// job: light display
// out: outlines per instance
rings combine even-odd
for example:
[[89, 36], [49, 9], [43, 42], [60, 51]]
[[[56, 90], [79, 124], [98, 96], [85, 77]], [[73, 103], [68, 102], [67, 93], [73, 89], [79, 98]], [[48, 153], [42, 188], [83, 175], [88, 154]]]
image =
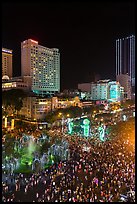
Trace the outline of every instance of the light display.
[[105, 139], [105, 134], [106, 126], [104, 125], [105, 126], [101, 126], [98, 128], [99, 132], [99, 137], [101, 141], [105, 141], [106, 137]]
[[14, 127], [14, 119], [12, 119], [11, 122], [11, 128], [13, 131]]
[[120, 99], [120, 89], [118, 88], [118, 84], [111, 84], [110, 87], [110, 99], [111, 101], [115, 101]]
[[7, 117], [5, 117], [5, 128], [7, 128]]
[[126, 121], [127, 119], [126, 115], [123, 115], [123, 121]]
[[90, 134], [90, 120], [88, 119], [87, 118], [82, 121], [82, 125], [81, 122], [82, 118], [77, 119], [79, 120], [73, 121], [73, 119], [68, 118], [68, 134], [72, 134], [74, 132], [79, 135], [81, 135], [81, 134], [85, 136], [89, 136]]
[[68, 133], [71, 134], [72, 134], [72, 132], [74, 124], [70, 118], [68, 118]]
[[89, 136], [90, 122], [88, 119], [84, 119], [83, 122], [84, 126], [83, 124], [84, 132], [84, 136]]

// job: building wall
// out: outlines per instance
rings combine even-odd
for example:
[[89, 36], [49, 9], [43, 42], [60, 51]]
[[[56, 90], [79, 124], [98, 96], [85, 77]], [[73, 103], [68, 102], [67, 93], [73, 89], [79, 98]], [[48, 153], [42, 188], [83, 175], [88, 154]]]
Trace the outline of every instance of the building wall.
[[91, 100], [107, 100], [108, 98], [108, 83], [96, 82], [98, 83], [92, 83], [91, 90]]
[[81, 107], [82, 105], [78, 97], [76, 97], [70, 100], [63, 100], [56, 98], [58, 97], [53, 97], [49, 99], [45, 98], [30, 97], [26, 97], [23, 101], [23, 107], [18, 114], [23, 115], [27, 118], [30, 118], [38, 120], [39, 119], [44, 119], [44, 118], [49, 111], [57, 109], [62, 108], [66, 108], [72, 106], [77, 106]]
[[28, 87], [26, 83], [22, 82], [16, 82], [18, 81], [13, 82], [13, 81], [10, 82], [6, 81], [8, 82], [3, 82], [2, 85], [2, 91], [9, 90], [14, 88], [15, 89], [19, 89], [28, 90]]
[[6, 48], [2, 48], [2, 77], [6, 75], [10, 78], [11, 78], [13, 74], [12, 71], [12, 50], [10, 50]]
[[124, 96], [125, 94], [127, 99], [131, 99], [131, 85], [130, 76], [127, 74], [121, 74], [117, 76], [116, 79], [121, 85], [123, 88], [124, 86]]
[[45, 46], [38, 45], [38, 42], [30, 39], [26, 40], [21, 43], [21, 72], [22, 76], [31, 76], [32, 78], [32, 90], [37, 93], [44, 93], [48, 92], [50, 93], [59, 92], [60, 90], [60, 54], [58, 49], [56, 48], [52, 48], [52, 49], [44, 47]]

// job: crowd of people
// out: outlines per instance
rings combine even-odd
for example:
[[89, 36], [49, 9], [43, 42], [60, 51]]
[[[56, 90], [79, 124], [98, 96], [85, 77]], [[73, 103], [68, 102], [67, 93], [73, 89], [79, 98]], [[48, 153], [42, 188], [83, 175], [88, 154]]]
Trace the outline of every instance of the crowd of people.
[[[2, 201], [5, 202], [115, 202], [120, 200], [120, 194], [126, 194], [130, 191], [135, 191], [135, 154], [134, 143], [131, 142], [129, 138], [125, 136], [121, 137], [117, 136], [111, 140], [104, 142], [99, 142], [98, 140], [91, 138], [88, 139], [74, 135], [67, 136], [69, 135], [63, 136], [60, 132], [60, 137], [64, 136], [69, 143], [70, 153], [70, 159], [65, 161], [61, 161], [53, 165], [49, 168], [42, 171], [38, 173], [33, 173], [29, 175], [20, 173], [16, 174], [14, 173], [7, 175], [5, 171], [3, 175], [2, 188]], [[82, 147], [85, 145], [89, 147], [88, 152]]]

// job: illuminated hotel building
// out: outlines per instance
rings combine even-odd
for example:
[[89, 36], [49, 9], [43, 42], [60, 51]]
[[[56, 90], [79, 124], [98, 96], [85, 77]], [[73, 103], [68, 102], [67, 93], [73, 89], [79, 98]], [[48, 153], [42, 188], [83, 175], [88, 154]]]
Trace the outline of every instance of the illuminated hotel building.
[[91, 83], [91, 100], [98, 101], [103, 101], [114, 102], [118, 102], [122, 100], [123, 99], [124, 89], [120, 84], [121, 83], [114, 81], [110, 81], [109, 79], [107, 80], [100, 80], [95, 83]]
[[38, 42], [30, 39], [26, 40], [21, 43], [21, 75], [24, 76], [31, 76], [31, 90], [38, 95], [53, 94], [57, 92], [60, 92], [60, 54], [58, 49], [56, 48], [47, 48], [38, 44]]
[[124, 74], [128, 74], [130, 76], [130, 80], [132, 88], [132, 90], [134, 89], [135, 85], [135, 36], [133, 35], [130, 36], [125, 38], [119, 39], [116, 40], [116, 78], [119, 75]]
[[12, 50], [6, 48], [2, 48], [2, 78], [4, 76], [8, 76], [10, 79], [12, 76]]

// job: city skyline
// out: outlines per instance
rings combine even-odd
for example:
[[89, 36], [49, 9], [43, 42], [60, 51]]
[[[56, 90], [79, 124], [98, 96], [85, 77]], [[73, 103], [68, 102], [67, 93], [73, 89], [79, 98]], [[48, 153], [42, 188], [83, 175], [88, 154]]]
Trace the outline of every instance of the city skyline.
[[13, 75], [17, 76], [21, 75], [21, 42], [30, 38], [39, 41], [39, 44], [51, 48], [57, 47], [60, 51], [60, 55], [61, 63], [60, 61], [61, 77], [61, 89], [70, 88], [77, 88], [77, 84], [92, 81], [94, 73], [101, 75], [101, 78], [108, 78], [115, 79], [115, 41], [120, 38], [126, 37], [134, 34], [135, 30], [134, 1], [128, 1], [124, 2], [118, 1], [106, 2], [93, 2], [91, 3], [87, 2], [81, 3], [83, 2], [75, 2], [64, 3], [62, 2], [54, 3], [56, 2], [39, 4], [33, 3], [33, 5], [28, 3], [3, 3], [2, 12], [3, 19], [2, 20], [2, 46], [13, 50]]

